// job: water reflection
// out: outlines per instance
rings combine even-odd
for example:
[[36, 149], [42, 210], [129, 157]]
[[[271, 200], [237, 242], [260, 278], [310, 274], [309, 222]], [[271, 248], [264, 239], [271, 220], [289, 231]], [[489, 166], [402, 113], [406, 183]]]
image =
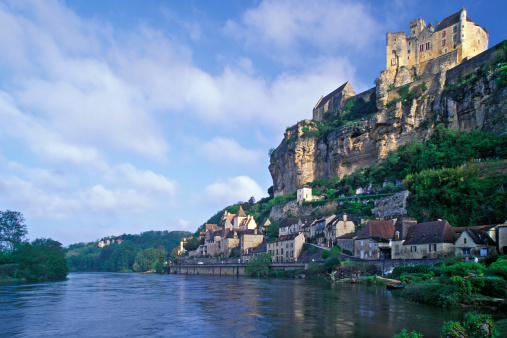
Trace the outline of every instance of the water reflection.
[[395, 298], [386, 289], [354, 285], [330, 285], [326, 283], [302, 280], [256, 279], [237, 277], [102, 273], [73, 273], [66, 281], [49, 283], [0, 287], [0, 334], [10, 337], [59, 336], [101, 336], [124, 337], [151, 336], [185, 336], [192, 335], [222, 337], [295, 336], [389, 337], [405, 328], [409, 330], [417, 330], [428, 336], [437, 336], [444, 320], [461, 320], [463, 313], [451, 312], [428, 306], [407, 303]]

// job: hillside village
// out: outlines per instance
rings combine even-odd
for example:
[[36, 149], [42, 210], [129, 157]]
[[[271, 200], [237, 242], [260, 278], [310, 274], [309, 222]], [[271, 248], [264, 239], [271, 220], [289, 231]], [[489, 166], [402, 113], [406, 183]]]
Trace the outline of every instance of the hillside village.
[[[507, 254], [507, 223], [491, 225], [478, 224], [474, 226], [463, 227], [441, 219], [420, 223], [401, 212], [393, 213], [373, 213], [378, 219], [364, 219], [351, 214], [330, 214], [319, 218], [302, 216], [308, 203], [322, 200], [324, 196], [313, 196], [312, 189], [306, 184], [318, 178], [315, 173], [308, 173], [307, 168], [319, 166], [305, 163], [296, 150], [294, 160], [299, 166], [297, 170], [290, 169], [272, 160], [270, 167], [274, 184], [274, 197], [285, 196], [296, 190], [296, 200], [292, 203], [299, 212], [286, 212], [283, 217], [269, 217], [259, 223], [240, 206], [235, 215], [225, 211], [218, 224], [206, 224], [200, 235], [200, 245], [196, 250], [187, 252], [184, 247], [189, 238], [182, 241], [176, 253], [193, 257], [236, 257], [243, 263], [262, 253], [269, 253], [275, 263], [300, 262], [305, 243], [327, 249], [338, 246], [344, 255], [362, 260], [415, 259], [429, 259], [459, 256], [471, 259], [496, 253]], [[320, 98], [314, 108], [312, 121], [307, 121], [295, 131], [288, 128], [285, 139], [291, 139], [291, 133], [303, 134], [317, 122], [323, 122], [350, 113], [351, 105], [361, 102], [362, 107], [373, 112], [397, 109], [401, 112], [401, 99], [394, 89], [404, 86], [424, 92], [433, 90], [437, 98], [441, 94], [449, 71], [466, 62], [474, 67], [482, 61], [484, 54], [496, 52], [488, 49], [488, 31], [471, 20], [464, 8], [434, 25], [419, 18], [409, 24], [410, 32], [387, 33], [386, 50], [386, 67], [376, 82], [376, 87], [356, 95], [350, 83], [346, 82], [328, 95]], [[402, 191], [403, 199], [395, 198], [388, 201], [388, 209], [403, 210], [409, 191]], [[278, 224], [278, 237], [267, 237], [267, 228], [273, 226], [272, 222]], [[361, 134], [358, 130], [351, 132], [351, 144], [361, 138]], [[369, 187], [356, 189], [355, 196], [368, 193]], [[393, 148], [379, 149], [379, 158], [386, 154]], [[298, 175], [284, 175], [287, 170], [295, 171]], [[341, 178], [346, 172], [335, 171]], [[395, 182], [395, 186], [401, 186], [403, 182]], [[297, 214], [302, 217], [285, 217]], [[362, 168], [369, 162], [363, 162]], [[276, 149], [274, 156], [279, 156]], [[412, 123], [420, 125], [421, 121]], [[284, 146], [285, 138], [280, 147]]]

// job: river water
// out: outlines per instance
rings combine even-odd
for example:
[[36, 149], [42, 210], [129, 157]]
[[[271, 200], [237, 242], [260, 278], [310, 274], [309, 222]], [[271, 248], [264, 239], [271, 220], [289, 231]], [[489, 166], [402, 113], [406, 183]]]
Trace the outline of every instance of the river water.
[[192, 335], [216, 337], [308, 337], [312, 336], [365, 337], [391, 337], [404, 328], [421, 332], [427, 337], [438, 337], [443, 320], [462, 320], [463, 312], [443, 310], [435, 307], [404, 302], [383, 287], [373, 287], [345, 284], [333, 285], [323, 282], [289, 279], [255, 279], [246, 277], [142, 274], [130, 273], [71, 273], [65, 281], [5, 286], [0, 286], [0, 337], [136, 337], [140, 336], [159, 337], [186, 337]]

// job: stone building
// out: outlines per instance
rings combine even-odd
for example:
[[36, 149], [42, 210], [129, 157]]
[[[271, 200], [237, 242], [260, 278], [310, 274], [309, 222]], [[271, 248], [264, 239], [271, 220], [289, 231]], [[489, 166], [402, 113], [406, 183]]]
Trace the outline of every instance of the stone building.
[[354, 249], [354, 242], [357, 237], [358, 233], [348, 233], [343, 235], [336, 238], [336, 246], [340, 248], [342, 251], [347, 250], [351, 252], [353, 256], [355, 256]]
[[299, 219], [297, 218], [287, 218], [279, 223], [279, 236], [286, 235], [290, 233], [294, 233], [295, 228], [297, 228], [297, 223], [298, 225]]
[[499, 225], [497, 228], [497, 242], [498, 250], [500, 254], [507, 254], [507, 223], [505, 224]]
[[468, 17], [466, 9], [464, 8], [450, 16], [445, 18], [440, 22], [437, 21], [435, 27], [430, 23], [427, 25], [425, 21], [420, 18], [410, 22], [409, 28], [410, 32], [408, 36], [405, 32], [387, 33], [386, 50], [386, 69], [396, 73], [402, 68], [415, 68], [415, 75], [419, 75], [423, 74], [429, 61], [439, 58], [444, 57], [451, 67], [486, 50], [488, 46], [489, 37], [486, 28], [482, 28]]
[[436, 221], [432, 222], [421, 223], [412, 225], [408, 230], [405, 241], [403, 243], [401, 251], [402, 258], [409, 259], [438, 258], [453, 256], [455, 253], [454, 243], [456, 242], [457, 236], [447, 221]]
[[343, 107], [344, 103], [347, 99], [352, 97], [356, 95], [349, 81], [342, 85], [332, 92], [324, 97], [321, 97], [313, 109], [313, 120], [318, 121], [323, 121], [326, 117], [326, 112], [337, 112]]
[[392, 259], [401, 259], [405, 258], [403, 255], [404, 252], [403, 247], [403, 243], [407, 236], [410, 227], [417, 224], [417, 222], [415, 219], [405, 218], [401, 218], [396, 220], [395, 225], [395, 229], [391, 243], [391, 255]]
[[391, 251], [390, 242], [393, 236], [395, 229], [394, 225], [392, 221], [385, 221], [371, 220], [366, 223], [364, 228], [360, 231], [354, 243], [354, 252], [356, 256], [362, 259], [378, 259], [382, 258], [387, 259], [391, 258]]
[[483, 257], [496, 252], [496, 244], [492, 238], [488, 234], [485, 230], [465, 229], [458, 237], [455, 243], [455, 256], [478, 257]]
[[296, 262], [300, 255], [305, 239], [304, 235], [301, 233], [299, 234], [292, 234], [280, 236], [277, 240], [271, 242], [267, 242], [267, 252], [271, 254], [273, 262]]
[[345, 234], [350, 233], [355, 233], [355, 225], [353, 221], [349, 220], [346, 214], [341, 214], [334, 217], [331, 221], [326, 224], [325, 231], [325, 246], [330, 247], [335, 246], [337, 242], [336, 243], [337, 238]]

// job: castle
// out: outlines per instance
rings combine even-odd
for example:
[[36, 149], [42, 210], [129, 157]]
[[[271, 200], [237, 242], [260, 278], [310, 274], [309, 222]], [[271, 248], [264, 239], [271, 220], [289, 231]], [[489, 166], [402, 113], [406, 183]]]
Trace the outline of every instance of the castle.
[[458, 12], [448, 17], [444, 18], [441, 22], [437, 21], [434, 29], [430, 22], [427, 26], [425, 21], [420, 18], [411, 22], [409, 26], [411, 35], [407, 36], [405, 32], [387, 33], [386, 50], [386, 69], [393, 71], [397, 71], [400, 67], [416, 67], [418, 76], [423, 74], [428, 61], [448, 54], [454, 60], [459, 63], [488, 49], [488, 33], [486, 28], [482, 28], [470, 19], [467, 15], [467, 10], [464, 8]]
[[[462, 8], [459, 12], [445, 18], [440, 22], [436, 22], [435, 28], [420, 18], [409, 23], [410, 33], [409, 37], [405, 32], [387, 33], [386, 42], [386, 70], [382, 71], [376, 85], [398, 87], [410, 83], [419, 78], [424, 78], [439, 73], [442, 67], [448, 70], [488, 49], [488, 32], [470, 19], [467, 15], [466, 9]], [[313, 120], [322, 121], [326, 119], [326, 113], [331, 115], [340, 114], [348, 100], [352, 98], [366, 102], [379, 98], [379, 88], [373, 88], [356, 95], [350, 83], [346, 82], [328, 95], [321, 97], [313, 109]], [[384, 106], [377, 101], [377, 108], [380, 109]]]

